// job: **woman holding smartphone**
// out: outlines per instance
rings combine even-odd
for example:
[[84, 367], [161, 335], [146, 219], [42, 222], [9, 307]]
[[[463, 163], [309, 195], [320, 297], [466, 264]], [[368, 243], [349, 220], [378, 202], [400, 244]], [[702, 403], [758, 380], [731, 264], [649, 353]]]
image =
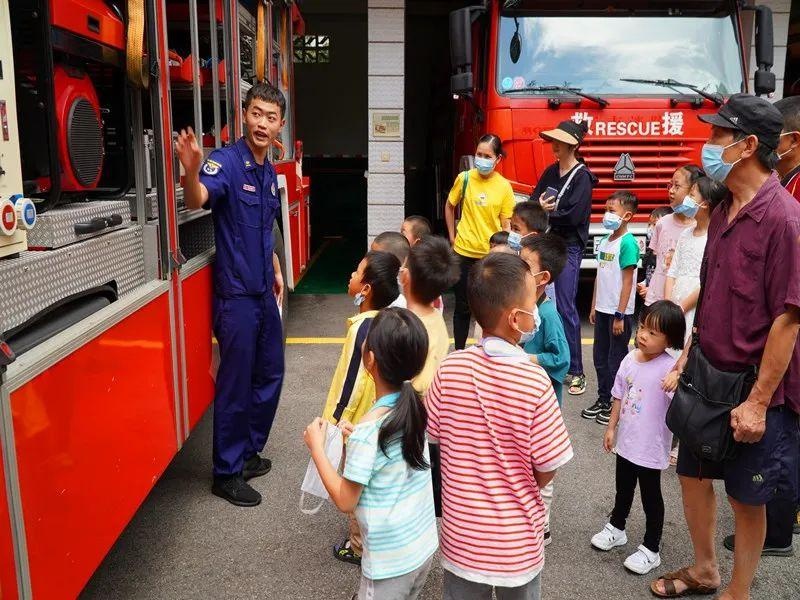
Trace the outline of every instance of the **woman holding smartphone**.
[[571, 357], [569, 374], [566, 381], [570, 395], [579, 395], [585, 393], [586, 381], [582, 361], [580, 320], [577, 310], [576, 301], [581, 262], [587, 244], [590, 219], [592, 190], [598, 179], [592, 174], [579, 155], [578, 150], [588, 130], [586, 122], [578, 123], [569, 120], [562, 122], [554, 129], [540, 133], [540, 137], [550, 143], [556, 162], [544, 171], [531, 195], [531, 200], [538, 201], [549, 214], [551, 232], [560, 236], [567, 243], [567, 265], [555, 284], [557, 309], [563, 320]]

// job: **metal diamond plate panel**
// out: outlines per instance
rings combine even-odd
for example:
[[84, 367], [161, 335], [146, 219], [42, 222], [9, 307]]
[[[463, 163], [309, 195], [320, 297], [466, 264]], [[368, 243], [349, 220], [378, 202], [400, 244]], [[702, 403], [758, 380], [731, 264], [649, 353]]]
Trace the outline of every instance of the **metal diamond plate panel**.
[[130, 292], [145, 282], [142, 240], [142, 228], [132, 227], [52, 251], [28, 251], [13, 259], [0, 260], [0, 332], [7, 331], [23, 323], [44, 309], [63, 299], [88, 289], [114, 281], [121, 296]]
[[179, 229], [179, 243], [182, 254], [188, 260], [214, 247], [214, 233], [212, 217], [210, 211], [206, 215], [180, 224]]
[[[117, 200], [113, 201], [95, 201], [70, 204], [55, 208], [38, 216], [36, 225], [28, 234], [28, 247], [45, 248], [58, 248], [117, 230], [129, 226], [131, 219], [130, 206], [128, 200]], [[76, 223], [88, 222], [97, 217], [106, 218], [116, 214], [122, 216], [122, 224], [111, 229], [107, 228], [98, 233], [85, 235], [76, 235], [74, 229]]]
[[[158, 218], [158, 202], [157, 195], [155, 191], [146, 192], [145, 199], [145, 220], [153, 220]], [[130, 193], [125, 196], [130, 206], [131, 218], [136, 221], [137, 217], [137, 208], [136, 193]]]

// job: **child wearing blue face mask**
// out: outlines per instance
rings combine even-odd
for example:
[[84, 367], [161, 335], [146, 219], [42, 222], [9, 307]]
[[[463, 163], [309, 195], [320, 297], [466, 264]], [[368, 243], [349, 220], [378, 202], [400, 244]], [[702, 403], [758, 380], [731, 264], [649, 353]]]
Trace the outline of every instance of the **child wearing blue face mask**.
[[656, 264], [649, 281], [647, 287], [640, 287], [639, 292], [644, 295], [645, 303], [648, 307], [654, 303], [665, 298], [665, 283], [670, 264], [678, 239], [683, 231], [695, 224], [693, 218], [687, 214], [682, 201], [690, 192], [693, 185], [703, 174], [702, 170], [696, 165], [685, 165], [675, 170], [668, 189], [668, 196], [670, 204], [674, 212], [658, 220], [650, 238], [648, 246], [655, 254]]
[[598, 399], [592, 406], [582, 411], [581, 416], [587, 419], [595, 419], [599, 424], [607, 425], [611, 416], [611, 389], [620, 363], [627, 354], [634, 321], [635, 296], [634, 286], [639, 258], [639, 247], [633, 235], [627, 231], [628, 223], [637, 210], [638, 201], [635, 195], [626, 191], [616, 191], [608, 199], [602, 225], [612, 233], [602, 239], [598, 247], [597, 260], [598, 266], [589, 321], [594, 325], [594, 339], [593, 356], [598, 382]]
[[[362, 347], [372, 321], [380, 309], [387, 307], [399, 294], [398, 277], [400, 263], [397, 257], [388, 252], [370, 251], [365, 256], [351, 276], [348, 287], [348, 292], [359, 312], [347, 321], [347, 332], [338, 363], [332, 379], [322, 417], [330, 423], [339, 426], [345, 435], [349, 435], [354, 426], [375, 402], [375, 383], [364, 368], [362, 360]], [[336, 558], [349, 563], [360, 564], [362, 551], [361, 536], [355, 517], [351, 515], [349, 538], [334, 548]]]
[[678, 240], [668, 273], [665, 288], [665, 298], [680, 306], [686, 318], [686, 338], [690, 336], [692, 330], [695, 310], [700, 290], [700, 270], [706, 243], [711, 210], [728, 195], [728, 190], [723, 183], [708, 177], [701, 177], [692, 187], [690, 194], [686, 196], [681, 205], [684, 215], [694, 218], [695, 225], [685, 230]]

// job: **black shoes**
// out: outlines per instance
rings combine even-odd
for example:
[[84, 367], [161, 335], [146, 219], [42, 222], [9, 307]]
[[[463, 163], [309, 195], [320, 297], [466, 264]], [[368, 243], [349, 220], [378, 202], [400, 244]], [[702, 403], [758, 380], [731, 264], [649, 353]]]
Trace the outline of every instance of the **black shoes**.
[[[761, 555], [763, 556], [790, 557], [794, 556], [794, 550], [792, 545], [785, 548], [774, 547], [765, 545], [763, 548]], [[729, 535], [724, 539], [723, 543], [726, 549], [733, 552], [735, 548], [735, 535]]]
[[581, 417], [591, 420], [595, 420], [597, 417], [606, 407], [599, 399], [595, 403], [581, 412]]
[[215, 478], [212, 488], [212, 493], [217, 496], [226, 500], [234, 505], [242, 507], [253, 507], [259, 505], [262, 498], [260, 493], [246, 483], [243, 477], [239, 476], [224, 478]]
[[604, 407], [598, 414], [595, 419], [598, 424], [604, 425], [608, 425], [610, 421], [611, 415], [611, 407]]
[[257, 477], [267, 474], [271, 469], [272, 464], [270, 460], [263, 458], [256, 454], [244, 463], [242, 476], [245, 481]]

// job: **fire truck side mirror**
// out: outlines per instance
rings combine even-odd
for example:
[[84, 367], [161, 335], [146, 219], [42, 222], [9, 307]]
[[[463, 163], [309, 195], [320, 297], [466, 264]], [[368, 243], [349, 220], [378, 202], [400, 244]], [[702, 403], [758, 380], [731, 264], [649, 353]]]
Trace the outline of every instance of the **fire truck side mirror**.
[[451, 93], [459, 96], [472, 94], [473, 90], [472, 55], [472, 23], [485, 9], [481, 6], [473, 6], [464, 8], [451, 12], [449, 16], [450, 49], [452, 72], [451, 78]]
[[756, 95], [772, 94], [775, 90], [776, 84], [776, 76], [771, 71], [774, 61], [774, 43], [772, 10], [769, 6], [760, 5], [755, 7], [755, 54], [757, 67], [754, 76], [754, 91]]

